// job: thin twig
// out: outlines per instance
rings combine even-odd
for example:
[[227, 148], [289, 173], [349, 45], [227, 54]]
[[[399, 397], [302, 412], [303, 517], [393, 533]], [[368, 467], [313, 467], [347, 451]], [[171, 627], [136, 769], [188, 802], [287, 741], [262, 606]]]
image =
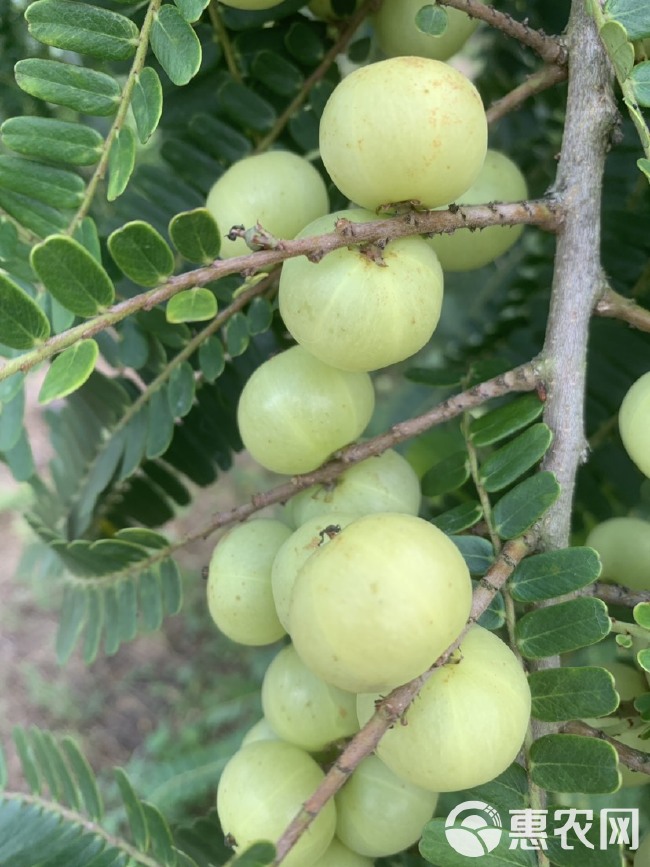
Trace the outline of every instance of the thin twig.
[[644, 590], [635, 590], [619, 584], [611, 584], [604, 582], [597, 582], [590, 585], [583, 590], [580, 595], [589, 595], [594, 596], [608, 603], [632, 608], [641, 603], [650, 603], [650, 591]]
[[629, 298], [624, 297], [608, 286], [596, 303], [594, 313], [599, 316], [619, 319], [626, 322], [633, 327], [646, 332], [650, 332], [650, 311]]
[[326, 235], [287, 241], [274, 240], [272, 248], [228, 259], [172, 277], [160, 286], [115, 304], [99, 315], [50, 338], [34, 349], [0, 364], [0, 382], [15, 373], [27, 371], [82, 339], [89, 338], [116, 324], [139, 310], [148, 310], [166, 301], [179, 291], [204, 285], [221, 277], [236, 273], [252, 274], [269, 268], [290, 258], [303, 255], [316, 261], [333, 250], [348, 246], [386, 241], [394, 238], [439, 232], [451, 232], [459, 228], [522, 224], [536, 225], [547, 230], [553, 230], [560, 224], [561, 214], [557, 204], [543, 200], [529, 202], [452, 207], [443, 211], [412, 212], [385, 220], [354, 224], [342, 220], [338, 230]]
[[323, 807], [340, 789], [360, 762], [373, 751], [386, 731], [399, 720], [403, 719], [407, 709], [424, 684], [438, 668], [446, 664], [468, 630], [487, 608], [491, 601], [522, 559], [534, 549], [537, 539], [534, 532], [506, 543], [500, 555], [474, 592], [470, 617], [464, 630], [455, 642], [444, 652], [427, 672], [405, 685], [397, 688], [378, 704], [375, 714], [345, 748], [318, 788], [305, 803], [301, 811], [290, 824], [276, 844], [277, 855], [273, 865], [280, 864]]
[[218, 44], [221, 46], [228, 70], [235, 81], [242, 84], [242, 76], [236, 60], [234, 49], [227, 30], [222, 20], [219, 10], [217, 0], [210, 0], [208, 8], [208, 14], [216, 35]]
[[519, 108], [522, 103], [531, 97], [551, 87], [567, 78], [567, 67], [555, 64], [547, 64], [537, 72], [529, 76], [524, 82], [496, 101], [487, 109], [486, 116], [489, 124], [494, 123], [510, 112]]
[[545, 62], [562, 65], [567, 64], [567, 51], [563, 41], [557, 37], [547, 35], [543, 31], [532, 28], [525, 22], [519, 22], [508, 14], [500, 11], [490, 5], [486, 5], [479, 0], [437, 0], [439, 5], [446, 6], [465, 12], [469, 16], [483, 21], [534, 50]]
[[645, 774], [650, 775], [650, 754], [630, 747], [610, 736], [600, 729], [591, 726], [581, 721], [572, 721], [565, 724], [562, 728], [563, 733], [595, 737], [612, 745], [617, 752], [620, 763], [634, 771]]

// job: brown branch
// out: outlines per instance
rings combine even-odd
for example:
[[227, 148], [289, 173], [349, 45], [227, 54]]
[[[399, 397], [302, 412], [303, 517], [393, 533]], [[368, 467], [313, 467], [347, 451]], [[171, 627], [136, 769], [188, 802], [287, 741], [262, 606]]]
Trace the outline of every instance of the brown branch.
[[583, 589], [580, 595], [587, 595], [594, 596], [608, 603], [628, 607], [635, 607], [638, 603], [650, 602], [650, 591], [640, 590], [635, 590], [619, 584], [611, 584], [604, 582], [597, 582]]
[[306, 802], [300, 812], [286, 829], [276, 846], [277, 855], [273, 865], [280, 864], [323, 807], [340, 789], [360, 762], [374, 750], [385, 732], [403, 716], [423, 685], [436, 670], [446, 664], [468, 630], [486, 609], [498, 591], [505, 583], [518, 563], [535, 548], [537, 537], [533, 532], [519, 538], [506, 543], [501, 553], [474, 592], [470, 617], [463, 631], [453, 644], [441, 655], [427, 672], [410, 682], [397, 688], [378, 704], [375, 714], [345, 748], [318, 788]]
[[562, 727], [563, 733], [595, 737], [612, 745], [618, 754], [619, 761], [631, 770], [645, 774], [650, 775], [650, 754], [633, 748], [626, 745], [606, 734], [602, 730], [593, 727], [581, 721], [571, 721]]
[[650, 332], [650, 310], [640, 305], [632, 299], [624, 297], [608, 286], [595, 304], [594, 313], [598, 316], [623, 320], [633, 327], [646, 332]]
[[335, 42], [325, 54], [322, 61], [316, 68], [305, 80], [295, 97], [278, 117], [269, 133], [257, 144], [254, 153], [264, 152], [277, 139], [288, 122], [303, 104], [314, 86], [324, 77], [337, 58], [346, 48], [359, 27], [368, 15], [377, 6], [377, 0], [365, 0], [345, 24]]
[[542, 31], [533, 29], [525, 22], [519, 22], [507, 14], [499, 11], [492, 6], [483, 4], [480, 0], [436, 0], [442, 6], [448, 6], [464, 12], [469, 16], [483, 21], [534, 50], [545, 62], [564, 66], [567, 62], [567, 51], [563, 41], [557, 37], [547, 35]]
[[388, 219], [355, 224], [342, 220], [337, 230], [325, 235], [285, 241], [273, 239], [269, 248], [245, 255], [217, 261], [213, 264], [175, 276], [160, 286], [116, 304], [97, 316], [50, 338], [33, 350], [0, 364], [0, 381], [20, 371], [25, 372], [80, 340], [94, 336], [140, 310], [148, 310], [166, 301], [179, 291], [205, 285], [224, 276], [236, 273], [251, 274], [274, 266], [290, 258], [303, 255], [316, 261], [333, 250], [352, 245], [381, 242], [400, 237], [441, 232], [449, 232], [466, 227], [483, 228], [490, 225], [507, 225], [524, 224], [535, 225], [550, 231], [556, 229], [562, 220], [558, 205], [543, 199], [519, 203], [455, 206], [443, 211], [412, 212]]
[[388, 431], [364, 442], [350, 445], [336, 453], [334, 459], [312, 472], [294, 477], [289, 481], [263, 493], [255, 494], [250, 501], [214, 515], [208, 525], [183, 543], [204, 537], [229, 524], [243, 521], [258, 511], [271, 505], [285, 502], [297, 492], [315, 484], [331, 482], [353, 464], [382, 453], [392, 447], [489, 400], [513, 392], [533, 391], [542, 382], [544, 366], [542, 360], [534, 360], [508, 372], [479, 384], [466, 391], [451, 397], [419, 416], [396, 424]]
[[567, 78], [567, 69], [565, 65], [547, 64], [537, 72], [529, 76], [526, 80], [504, 96], [492, 103], [485, 113], [489, 124], [494, 123], [510, 112], [517, 109], [527, 99], [551, 87]]

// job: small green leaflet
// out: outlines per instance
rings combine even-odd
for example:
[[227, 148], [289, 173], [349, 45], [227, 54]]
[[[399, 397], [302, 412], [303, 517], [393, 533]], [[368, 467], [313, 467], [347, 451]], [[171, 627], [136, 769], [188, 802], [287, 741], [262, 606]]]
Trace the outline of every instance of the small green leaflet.
[[174, 0], [175, 3], [185, 20], [189, 23], [194, 23], [199, 19], [203, 11], [209, 4], [210, 0]]
[[574, 547], [550, 551], [528, 557], [520, 562], [509, 581], [510, 592], [515, 600], [522, 602], [533, 602], [558, 597], [588, 585], [597, 579], [602, 568], [598, 554], [593, 549], [585, 547]]
[[0, 208], [5, 211], [23, 226], [38, 236], [43, 238], [61, 231], [65, 229], [72, 214], [52, 207], [36, 201], [19, 193], [0, 187]]
[[42, 164], [13, 155], [0, 155], [0, 187], [10, 190], [47, 205], [64, 209], [77, 209], [83, 201], [85, 184], [82, 178], [74, 172]]
[[31, 264], [46, 289], [65, 307], [81, 317], [92, 317], [103, 307], [109, 306], [114, 300], [115, 291], [112, 282], [104, 269], [86, 249], [74, 239], [64, 235], [53, 235], [33, 248], [31, 254]]
[[650, 36], [650, 7], [645, 0], [607, 0], [604, 9], [605, 14], [619, 22], [626, 29], [628, 38], [632, 41]]
[[210, 212], [205, 208], [198, 208], [191, 211], [182, 212], [173, 217], [169, 225], [169, 234], [172, 241], [182, 256], [190, 262], [206, 265], [212, 263], [219, 255], [221, 240], [218, 227]]
[[631, 81], [635, 97], [639, 105], [646, 107], [650, 106], [650, 61], [645, 61], [634, 66], [630, 76]]
[[516, 640], [518, 648], [525, 658], [536, 659], [570, 651], [596, 643], [608, 635], [611, 629], [611, 624], [606, 605], [602, 600], [591, 598], [579, 598], [553, 605], [526, 613], [519, 620], [516, 627]]
[[603, 668], [588, 666], [546, 669], [531, 672], [528, 677], [532, 695], [532, 715], [538, 719], [551, 722], [557, 722], [584, 718], [605, 716], [613, 712], [618, 706], [619, 698], [615, 689], [612, 675]]
[[174, 258], [170, 247], [161, 235], [150, 225], [143, 221], [138, 220], [127, 223], [108, 237], [108, 248], [115, 262], [125, 275], [139, 285], [147, 287], [154, 287], [165, 281], [174, 271]]
[[269, 842], [256, 842], [249, 847], [241, 854], [228, 863], [228, 867], [266, 867], [272, 863], [276, 854], [275, 846]]
[[424, 5], [417, 12], [415, 18], [415, 22], [417, 29], [421, 32], [434, 37], [443, 35], [447, 29], [448, 23], [448, 17], [445, 9], [436, 5]]
[[210, 290], [203, 288], [197, 288], [181, 292], [171, 298], [167, 305], [166, 312], [167, 321], [173, 323], [192, 321], [202, 321], [212, 319], [217, 313], [217, 302], [215, 296]]
[[31, 157], [81, 166], [92, 165], [98, 161], [101, 155], [104, 142], [102, 136], [95, 130], [83, 124], [61, 121], [50, 118], [32, 117], [14, 117], [4, 122], [1, 128], [3, 143], [12, 150]]
[[139, 34], [138, 28], [129, 18], [111, 11], [73, 0], [37, 0], [27, 8], [25, 15], [31, 35], [40, 42], [65, 50], [113, 61], [128, 60], [134, 53], [138, 42]]
[[599, 35], [614, 66], [618, 77], [621, 81], [625, 81], [634, 67], [634, 49], [628, 38], [626, 31], [618, 22], [608, 21], [600, 28]]
[[35, 344], [47, 338], [50, 333], [49, 321], [37, 303], [20, 287], [6, 276], [0, 272], [0, 343], [13, 349], [23, 350], [32, 348]]
[[502, 497], [495, 505], [493, 511], [493, 516], [495, 527], [500, 537], [504, 539], [511, 539], [523, 533], [533, 525], [556, 500], [561, 490], [553, 473], [546, 471], [538, 473], [522, 482]]
[[108, 201], [113, 201], [123, 193], [127, 186], [135, 165], [136, 142], [134, 133], [129, 126], [123, 126], [115, 135], [110, 150], [108, 166], [109, 176], [107, 194]]
[[18, 443], [23, 432], [25, 397], [24, 390], [20, 389], [16, 394], [11, 401], [6, 402], [1, 406], [0, 415], [0, 451], [5, 453], [12, 450]]
[[650, 180], [650, 159], [642, 158], [637, 161], [637, 166], [645, 175], [649, 182]]
[[608, 743], [593, 737], [563, 734], [559, 735], [550, 734], [539, 738], [532, 744], [529, 754], [529, 767], [532, 779], [539, 786], [552, 792], [578, 792], [588, 794], [602, 794], [614, 792], [619, 786], [618, 760], [615, 749]]
[[481, 447], [492, 444], [526, 427], [542, 413], [543, 405], [536, 394], [527, 394], [493, 410], [472, 421], [470, 428], [470, 435], [475, 447]]
[[249, 128], [259, 132], [264, 132], [272, 127], [277, 117], [276, 111], [270, 103], [251, 89], [230, 79], [219, 88], [218, 95], [220, 110], [232, 120], [239, 124], [244, 128]]
[[438, 496], [458, 489], [467, 481], [470, 475], [469, 460], [467, 451], [463, 449], [455, 452], [437, 463], [426, 472], [422, 479], [422, 492], [424, 496], [429, 497]]
[[[633, 615], [635, 622], [644, 628], [650, 631], [650, 602], [641, 602], [634, 607], [633, 611]], [[650, 633], [648, 637], [650, 640]]]
[[86, 339], [70, 347], [56, 357], [48, 371], [38, 396], [39, 403], [44, 404], [64, 397], [78, 389], [87, 381], [94, 369], [99, 352], [97, 342], [91, 339]]
[[41, 100], [68, 107], [83, 114], [98, 116], [108, 116], [115, 113], [119, 104], [121, 90], [119, 84], [112, 76], [80, 66], [53, 60], [31, 58], [18, 61], [14, 68], [16, 80], [22, 90]]
[[161, 7], [155, 17], [151, 32], [151, 46], [154, 54], [171, 81], [178, 86], [186, 85], [199, 70], [202, 54], [201, 45], [193, 29], [182, 16], [175, 6], [167, 4]]
[[482, 518], [483, 512], [479, 502], [468, 502], [453, 508], [431, 519], [431, 523], [448, 534], [460, 533], [465, 530], [475, 525]]
[[212, 336], [200, 345], [198, 354], [199, 364], [204, 377], [210, 383], [215, 381], [223, 371], [225, 366], [225, 355], [221, 341], [218, 337]]
[[255, 55], [251, 68], [251, 74], [272, 91], [282, 96], [288, 97], [292, 96], [299, 90], [303, 83], [304, 77], [298, 68], [279, 54], [268, 50], [262, 50]]
[[485, 490], [491, 493], [505, 488], [530, 469], [542, 458], [552, 441], [552, 433], [549, 427], [541, 422], [530, 427], [513, 440], [490, 455], [481, 466], [479, 476]]
[[131, 105], [136, 125], [139, 140], [143, 145], [147, 142], [157, 127], [162, 113], [163, 98], [162, 91], [162, 86], [158, 75], [152, 67], [144, 67], [136, 78], [132, 95], [132, 101]]

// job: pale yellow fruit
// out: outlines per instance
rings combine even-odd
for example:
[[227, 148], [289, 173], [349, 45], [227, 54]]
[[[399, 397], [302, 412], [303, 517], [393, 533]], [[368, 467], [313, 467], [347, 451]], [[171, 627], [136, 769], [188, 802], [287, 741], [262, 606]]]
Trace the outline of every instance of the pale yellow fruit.
[[258, 741], [275, 740], [283, 740], [273, 730], [266, 719], [262, 718], [249, 729], [244, 736], [241, 743], [242, 748], [250, 744]]
[[465, 561], [456, 547], [447, 536], [427, 521], [413, 516], [393, 513], [366, 515], [348, 525], [324, 547], [310, 556], [296, 578], [290, 614], [291, 633], [295, 648], [307, 666], [325, 680], [349, 692], [385, 691], [409, 680], [426, 670], [458, 635], [466, 622], [471, 606], [471, 582]]
[[280, 547], [291, 534], [291, 529], [279, 521], [271, 519], [254, 519], [233, 528], [218, 543], [211, 558], [207, 586], [207, 596], [209, 612], [219, 629], [232, 640], [242, 644], [256, 646], [272, 643], [284, 635], [285, 631], [276, 614], [271, 585], [271, 570], [274, 559]]
[[208, 195], [206, 206], [218, 224], [222, 238], [220, 255], [223, 259], [246, 254], [251, 251], [243, 239], [229, 240], [226, 236], [234, 225], [243, 225], [247, 230], [259, 222], [263, 228], [277, 238], [292, 239], [306, 225], [329, 210], [328, 197], [325, 184], [319, 172], [305, 159], [287, 151], [270, 151], [265, 153], [244, 158], [230, 166], [212, 187]]
[[348, 75], [333, 91], [322, 115], [320, 129], [320, 153], [326, 168], [337, 187], [353, 202], [371, 210], [385, 203], [416, 200], [431, 208], [452, 202], [470, 187], [480, 172], [487, 149], [487, 123], [480, 96], [472, 83], [460, 72], [440, 61], [417, 57], [396, 57], [360, 68]]
[[[475, 625], [462, 640], [459, 659], [436, 670], [426, 682], [407, 712], [404, 725], [396, 725], [383, 736], [377, 748], [377, 754], [395, 773], [414, 784], [435, 792], [458, 791], [487, 783], [503, 772], [515, 759], [524, 741], [530, 715], [531, 697], [526, 676], [519, 662], [509, 647], [494, 634]], [[359, 721], [362, 726], [374, 713], [377, 694], [358, 696]]]
[[630, 457], [645, 476], [650, 478], [650, 371], [639, 378], [628, 391], [621, 405], [619, 412], [619, 428], [622, 440], [626, 450]]
[[[495, 260], [514, 245], [523, 232], [523, 225], [511, 226], [492, 226], [480, 230], [460, 229], [450, 234], [433, 235], [429, 242], [437, 254], [443, 270], [456, 271], [465, 271], [479, 268]], [[481, 172], [470, 188], [455, 200], [457, 204], [473, 205], [494, 202], [514, 202], [527, 199], [528, 195], [526, 180], [514, 162], [500, 152], [488, 150]]]
[[342, 843], [335, 837], [323, 856], [316, 862], [311, 867], [373, 867], [374, 863], [372, 859], [365, 857], [351, 850]]
[[606, 520], [595, 527], [589, 534], [585, 544], [598, 552], [602, 565], [600, 579], [606, 582], [615, 582], [636, 590], [650, 590], [650, 522], [635, 517], [619, 517]]
[[446, 8], [447, 20], [447, 27], [441, 35], [435, 36], [425, 33], [418, 29], [415, 20], [418, 12], [424, 4], [423, 0], [383, 0], [379, 10], [372, 20], [379, 45], [386, 55], [391, 57], [403, 55], [415, 55], [444, 61], [461, 49], [478, 25], [478, 19], [473, 19], [463, 12], [453, 8]]

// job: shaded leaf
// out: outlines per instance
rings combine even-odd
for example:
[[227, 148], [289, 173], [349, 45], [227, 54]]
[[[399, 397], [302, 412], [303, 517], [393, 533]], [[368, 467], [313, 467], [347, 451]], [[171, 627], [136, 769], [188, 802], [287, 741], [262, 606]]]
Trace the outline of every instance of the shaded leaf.
[[56, 640], [56, 648], [57, 660], [61, 664], [68, 660], [84, 625], [87, 607], [86, 593], [82, 588], [76, 585], [65, 585], [60, 620]]
[[218, 96], [220, 111], [239, 124], [242, 128], [262, 132], [271, 128], [276, 119], [276, 113], [272, 105], [248, 87], [233, 81], [228, 81], [218, 89]]
[[98, 820], [102, 818], [103, 810], [101, 798], [95, 778], [85, 757], [79, 749], [75, 741], [69, 737], [63, 737], [61, 744], [62, 748], [74, 773], [79, 791], [83, 800], [85, 810], [92, 819]]
[[598, 555], [593, 549], [584, 547], [574, 547], [542, 553], [525, 558], [516, 568], [509, 581], [510, 592], [515, 600], [523, 602], [534, 602], [561, 596], [588, 585], [597, 579], [601, 570], [601, 564]]
[[0, 208], [15, 219], [15, 221], [39, 237], [43, 238], [61, 231], [67, 226], [68, 219], [61, 210], [49, 206], [18, 193], [0, 187]]
[[272, 91], [282, 96], [289, 97], [294, 95], [302, 86], [304, 79], [302, 74], [296, 66], [279, 54], [268, 50], [261, 50], [255, 57], [251, 66], [251, 74]]
[[79, 388], [88, 380], [94, 369], [99, 353], [99, 349], [95, 340], [90, 339], [80, 341], [67, 349], [55, 358], [48, 371], [41, 387], [38, 398], [39, 403], [44, 404], [66, 396]]
[[174, 432], [174, 418], [170, 409], [165, 388], [160, 388], [151, 396], [149, 416], [149, 427], [146, 452], [147, 458], [154, 458], [164, 454], [170, 443]]
[[490, 541], [479, 536], [465, 535], [460, 536], [450, 536], [451, 540], [460, 551], [467, 565], [471, 575], [478, 576], [482, 576], [490, 568], [494, 561], [494, 550]]
[[148, 223], [139, 220], [130, 222], [112, 233], [108, 239], [109, 250], [118, 267], [134, 282], [142, 286], [153, 287], [165, 281], [174, 271], [174, 258], [170, 247], [161, 235]]
[[155, 16], [150, 39], [153, 52], [170, 80], [177, 86], [186, 85], [196, 74], [200, 66], [202, 53], [200, 43], [193, 29], [182, 16], [176, 7], [168, 4], [162, 6]]
[[15, 447], [19, 440], [23, 431], [23, 427], [25, 400], [25, 395], [24, 390], [20, 389], [11, 399], [0, 406], [0, 452], [6, 452]]
[[4, 144], [10, 149], [27, 156], [51, 161], [83, 166], [92, 165], [98, 161], [101, 156], [104, 142], [102, 136], [95, 130], [81, 123], [70, 123], [49, 118], [33, 117], [13, 117], [3, 123], [1, 129]]
[[141, 612], [144, 628], [149, 631], [155, 631], [159, 629], [162, 623], [163, 617], [163, 608], [161, 594], [161, 587], [158, 575], [155, 569], [148, 569], [139, 576], [138, 589], [139, 587], [139, 608]]
[[149, 831], [142, 804], [136, 795], [130, 782], [123, 768], [116, 767], [113, 772], [121, 795], [132, 837], [137, 848], [142, 851], [147, 851], [149, 844]]
[[634, 66], [630, 75], [630, 80], [632, 84], [634, 95], [639, 105], [646, 107], [650, 106], [650, 61], [644, 61]]
[[3, 154], [0, 158], [0, 187], [19, 193], [41, 203], [64, 209], [75, 209], [82, 203], [85, 187], [84, 182], [80, 176], [73, 172], [38, 163], [18, 157]]
[[171, 559], [167, 559], [161, 562], [160, 571], [162, 598], [165, 611], [168, 615], [173, 615], [181, 611], [183, 598], [180, 572], [175, 561]]
[[108, 164], [108, 184], [106, 196], [108, 201], [113, 201], [121, 195], [125, 190], [131, 177], [135, 164], [136, 143], [134, 134], [130, 127], [124, 126], [116, 132], [111, 146]]
[[179, 10], [185, 19], [190, 23], [196, 22], [200, 17], [203, 11], [209, 4], [210, 0], [174, 0]]
[[98, 116], [108, 116], [116, 113], [119, 103], [121, 90], [117, 81], [110, 75], [83, 67], [54, 60], [35, 58], [19, 60], [14, 69], [17, 83], [24, 91], [41, 100], [55, 104], [62, 105], [84, 114]]
[[468, 479], [470, 475], [469, 459], [466, 449], [457, 451], [438, 462], [427, 471], [421, 481], [422, 492], [424, 496], [439, 496], [462, 487]]
[[220, 376], [224, 369], [225, 365], [225, 355], [221, 341], [218, 337], [212, 336], [202, 343], [198, 351], [199, 364], [204, 377], [207, 382], [213, 382]]
[[529, 754], [529, 768], [532, 780], [541, 787], [556, 792], [578, 792], [588, 794], [609, 793], [615, 791], [619, 785], [619, 776], [616, 750], [608, 743], [596, 738], [573, 735], [552, 735], [542, 736], [532, 744]]
[[25, 14], [31, 35], [40, 42], [59, 48], [107, 60], [127, 60], [134, 54], [138, 41], [139, 33], [135, 24], [128, 18], [118, 13], [72, 0], [37, 0], [27, 7]]
[[221, 239], [218, 227], [210, 212], [205, 208], [199, 208], [194, 210], [180, 213], [173, 217], [169, 225], [170, 238], [182, 256], [190, 262], [206, 265], [214, 261], [220, 253]]
[[431, 523], [436, 526], [444, 532], [450, 534], [459, 533], [470, 528], [481, 520], [483, 513], [482, 509], [479, 503], [475, 502], [468, 502], [447, 511], [431, 519]]
[[287, 49], [298, 61], [307, 65], [315, 66], [323, 59], [325, 52], [323, 41], [313, 27], [301, 22], [296, 22], [291, 24], [285, 38], [285, 44]]
[[218, 311], [216, 298], [210, 290], [203, 288], [196, 288], [177, 293], [169, 301], [166, 308], [166, 317], [169, 322], [174, 323], [209, 320], [214, 318]]
[[175, 367], [169, 378], [167, 393], [170, 409], [174, 417], [179, 418], [185, 417], [190, 411], [194, 402], [195, 388], [194, 372], [189, 362], [186, 361]]
[[605, 13], [619, 22], [626, 29], [629, 40], [635, 40], [650, 36], [650, 10], [644, 0], [606, 0], [605, 7]]
[[275, 846], [270, 842], [263, 841], [254, 843], [234, 859], [231, 862], [232, 867], [266, 867], [272, 863], [276, 853]]
[[475, 446], [480, 447], [490, 445], [520, 430], [538, 417], [543, 412], [543, 405], [536, 394], [527, 394], [493, 410], [472, 421], [470, 427], [470, 436]]
[[266, 298], [260, 297], [255, 297], [252, 301], [248, 308], [247, 313], [248, 331], [252, 336], [263, 333], [269, 329], [271, 325], [273, 316], [273, 308], [271, 303]]
[[480, 468], [479, 477], [486, 491], [493, 492], [503, 489], [509, 485], [531, 468], [541, 459], [550, 445], [553, 437], [552, 432], [547, 425], [540, 423], [532, 426], [506, 445], [499, 449], [483, 462]]
[[247, 348], [250, 342], [250, 337], [247, 319], [243, 313], [239, 312], [233, 315], [227, 323], [224, 329], [224, 337], [227, 351], [232, 358], [236, 357], [242, 354]]
[[421, 7], [416, 14], [415, 19], [415, 23], [418, 30], [428, 35], [436, 37], [444, 34], [448, 25], [448, 17], [445, 9], [436, 5], [429, 4]]
[[35, 472], [35, 466], [32, 451], [25, 431], [23, 430], [16, 444], [9, 450], [4, 453], [4, 459], [8, 466], [14, 478], [18, 482], [29, 481], [33, 476]]
[[406, 379], [420, 384], [443, 388], [457, 386], [461, 383], [467, 372], [465, 366], [461, 365], [447, 365], [442, 368], [413, 367], [406, 370], [405, 375]]
[[87, 665], [91, 664], [96, 658], [99, 652], [104, 623], [104, 605], [102, 592], [97, 587], [89, 586], [87, 593], [88, 608], [86, 622], [86, 629], [84, 637], [83, 659]]
[[561, 490], [553, 473], [545, 471], [538, 473], [522, 482], [502, 497], [494, 506], [493, 515], [495, 529], [502, 538], [511, 539], [523, 533], [533, 525], [556, 500]]
[[54, 235], [32, 249], [31, 256], [31, 264], [46, 289], [65, 307], [81, 317], [92, 317], [103, 307], [109, 306], [114, 300], [114, 287], [106, 271], [80, 243], [65, 235]]
[[31, 348], [37, 343], [49, 337], [50, 331], [49, 321], [37, 303], [20, 287], [5, 275], [0, 272], [0, 343], [12, 348], [22, 350]]
[[625, 28], [615, 21], [608, 21], [599, 29], [599, 35], [616, 70], [618, 76], [623, 81], [629, 76], [634, 64], [634, 49], [628, 38]]
[[535, 659], [567, 652], [596, 643], [609, 634], [611, 627], [606, 605], [602, 600], [591, 598], [580, 598], [556, 604], [524, 614], [518, 622], [516, 628], [516, 642], [520, 651], [525, 658]]
[[487, 629], [493, 631], [501, 628], [505, 622], [505, 603], [501, 593], [497, 593], [490, 602], [488, 607], [478, 618], [478, 624]]
[[139, 140], [143, 145], [147, 142], [157, 127], [162, 113], [163, 101], [162, 86], [158, 75], [152, 67], [144, 67], [136, 78], [133, 91], [131, 104]]
[[581, 718], [606, 716], [615, 710], [619, 702], [612, 675], [601, 667], [563, 667], [530, 672], [528, 677], [532, 696], [532, 715], [538, 719], [551, 722], [567, 721]]

